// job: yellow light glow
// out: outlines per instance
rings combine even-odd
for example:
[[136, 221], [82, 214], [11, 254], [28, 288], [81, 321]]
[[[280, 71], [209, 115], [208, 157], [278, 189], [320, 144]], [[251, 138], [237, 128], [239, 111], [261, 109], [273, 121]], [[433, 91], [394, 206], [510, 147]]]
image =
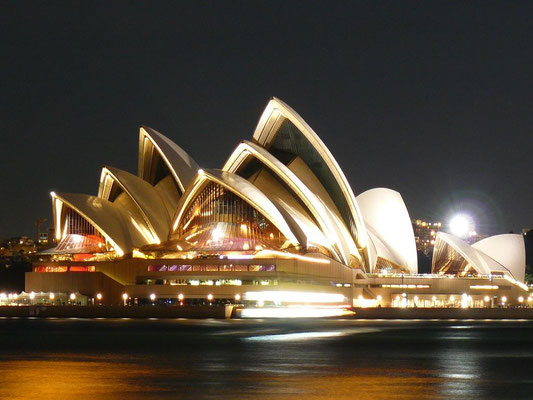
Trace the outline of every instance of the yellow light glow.
[[133, 249], [132, 256], [132, 258], [138, 258], [147, 259], [147, 256], [142, 252], [137, 249]]
[[241, 296], [240, 294], [236, 294], [234, 297], [237, 302], [241, 300]]
[[220, 226], [219, 226], [214, 229], [213, 229], [212, 233], [212, 237], [213, 241], [219, 241], [222, 237], [223, 239], [224, 234]]
[[213, 294], [210, 293], [207, 295], [207, 299], [210, 301], [212, 301], [214, 297]]
[[333, 293], [311, 292], [274, 291], [260, 291], [258, 292], [245, 292], [243, 298], [250, 301], [264, 301], [274, 302], [275, 304], [288, 303], [302, 303], [306, 304], [321, 303], [341, 303], [345, 301], [343, 294]]
[[316, 318], [331, 317], [350, 316], [354, 315], [354, 312], [340, 307], [336, 308], [304, 307], [268, 307], [264, 308], [247, 308], [242, 310], [241, 316], [244, 318]]
[[484, 299], [485, 302], [489, 302], [490, 301], [490, 297], [489, 296], [485, 296]]
[[182, 301], [184, 298], [184, 296], [181, 292], [178, 296], [178, 300]]
[[264, 254], [268, 254], [275, 255], [286, 258], [294, 258], [299, 259], [303, 261], [307, 261], [317, 263], [326, 264], [330, 264], [330, 260], [319, 258], [304, 256], [297, 254], [288, 253], [280, 251], [271, 250], [267, 250], [265, 249], [258, 255], [256, 255], [256, 257]]
[[123, 293], [122, 297], [124, 301], [128, 299], [128, 294], [127, 293]]
[[523, 296], [519, 296], [518, 298], [518, 302], [521, 303], [523, 303], [524, 299], [524, 297]]
[[503, 303], [505, 303], [507, 301], [507, 297], [506, 296], [502, 296], [501, 301]]
[[50, 293], [49, 296], [50, 300], [54, 300], [55, 296], [55, 294], [54, 293]]
[[249, 246], [248, 242], [245, 242], [243, 245], [243, 250], [249, 250], [250, 246]]
[[76, 295], [73, 293], [71, 293], [70, 296], [70, 300], [72, 300], [72, 301], [76, 299]]
[[36, 299], [35, 298], [35, 293], [32, 291], [29, 295], [30, 300]]
[[160, 241], [158, 237], [146, 227], [142, 226], [131, 216], [130, 215], [130, 220], [134, 226], [144, 239], [150, 244], [160, 244]]
[[472, 285], [471, 284], [470, 289], [481, 289], [483, 290], [488, 289], [492, 290], [493, 289], [499, 289], [499, 286], [497, 285]]
[[102, 296], [103, 297], [101, 293], [97, 293], [96, 297], [98, 300], [102, 300]]

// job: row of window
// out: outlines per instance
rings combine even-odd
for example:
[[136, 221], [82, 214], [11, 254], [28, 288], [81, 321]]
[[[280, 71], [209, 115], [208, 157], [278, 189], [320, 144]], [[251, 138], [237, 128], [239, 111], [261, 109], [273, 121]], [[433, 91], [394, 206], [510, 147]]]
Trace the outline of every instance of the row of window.
[[37, 266], [33, 268], [33, 272], [46, 272], [44, 273], [53, 272], [95, 272], [95, 266]]
[[148, 265], [148, 272], [236, 272], [272, 272], [276, 270], [275, 265], [236, 265], [231, 264], [227, 265]]

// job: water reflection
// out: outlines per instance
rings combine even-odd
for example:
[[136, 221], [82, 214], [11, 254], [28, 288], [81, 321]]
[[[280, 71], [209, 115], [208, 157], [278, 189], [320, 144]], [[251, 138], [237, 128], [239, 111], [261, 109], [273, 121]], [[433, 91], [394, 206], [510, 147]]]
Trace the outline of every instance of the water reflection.
[[529, 375], [533, 365], [533, 323], [460, 322], [409, 322], [336, 320], [291, 322], [154, 320], [1, 320], [0, 328], [0, 399], [81, 399], [102, 400], [127, 399], [131, 400], [160, 399], [229, 399], [242, 398], [286, 400], [293, 399], [453, 399], [457, 398], [512, 399], [528, 398], [533, 389], [533, 381]]

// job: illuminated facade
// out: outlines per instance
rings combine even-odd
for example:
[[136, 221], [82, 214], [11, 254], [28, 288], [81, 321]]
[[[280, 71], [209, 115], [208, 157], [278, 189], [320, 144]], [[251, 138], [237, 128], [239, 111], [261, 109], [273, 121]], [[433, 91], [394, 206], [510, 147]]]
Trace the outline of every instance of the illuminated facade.
[[[297, 113], [279, 99], [272, 98], [259, 120], [251, 141], [246, 140], [239, 144], [221, 169], [201, 169], [187, 153], [165, 136], [148, 127], [140, 127], [138, 175], [107, 166], [102, 169], [97, 196], [66, 193], [52, 193], [56, 247], [41, 253], [32, 273], [26, 275], [26, 292], [78, 292], [90, 298], [100, 294], [99, 303], [116, 304], [124, 302], [143, 304], [157, 302], [170, 304], [246, 302], [259, 306], [277, 307], [297, 303], [329, 307], [333, 305], [360, 305], [370, 302], [393, 305], [399, 290], [414, 288], [396, 282], [399, 276], [403, 280], [417, 275], [416, 242], [408, 212], [400, 193], [384, 188], [371, 189], [356, 196], [335, 159], [318, 136]], [[414, 289], [429, 289], [415, 285]]]

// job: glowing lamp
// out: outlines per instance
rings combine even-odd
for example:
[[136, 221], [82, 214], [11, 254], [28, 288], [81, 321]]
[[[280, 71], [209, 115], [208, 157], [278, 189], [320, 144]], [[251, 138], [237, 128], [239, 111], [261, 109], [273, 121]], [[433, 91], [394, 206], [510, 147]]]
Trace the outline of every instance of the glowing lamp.
[[450, 220], [449, 224], [449, 228], [452, 234], [461, 238], [467, 237], [471, 232], [475, 232], [474, 223], [471, 217], [465, 214], [460, 214], [455, 216]]

